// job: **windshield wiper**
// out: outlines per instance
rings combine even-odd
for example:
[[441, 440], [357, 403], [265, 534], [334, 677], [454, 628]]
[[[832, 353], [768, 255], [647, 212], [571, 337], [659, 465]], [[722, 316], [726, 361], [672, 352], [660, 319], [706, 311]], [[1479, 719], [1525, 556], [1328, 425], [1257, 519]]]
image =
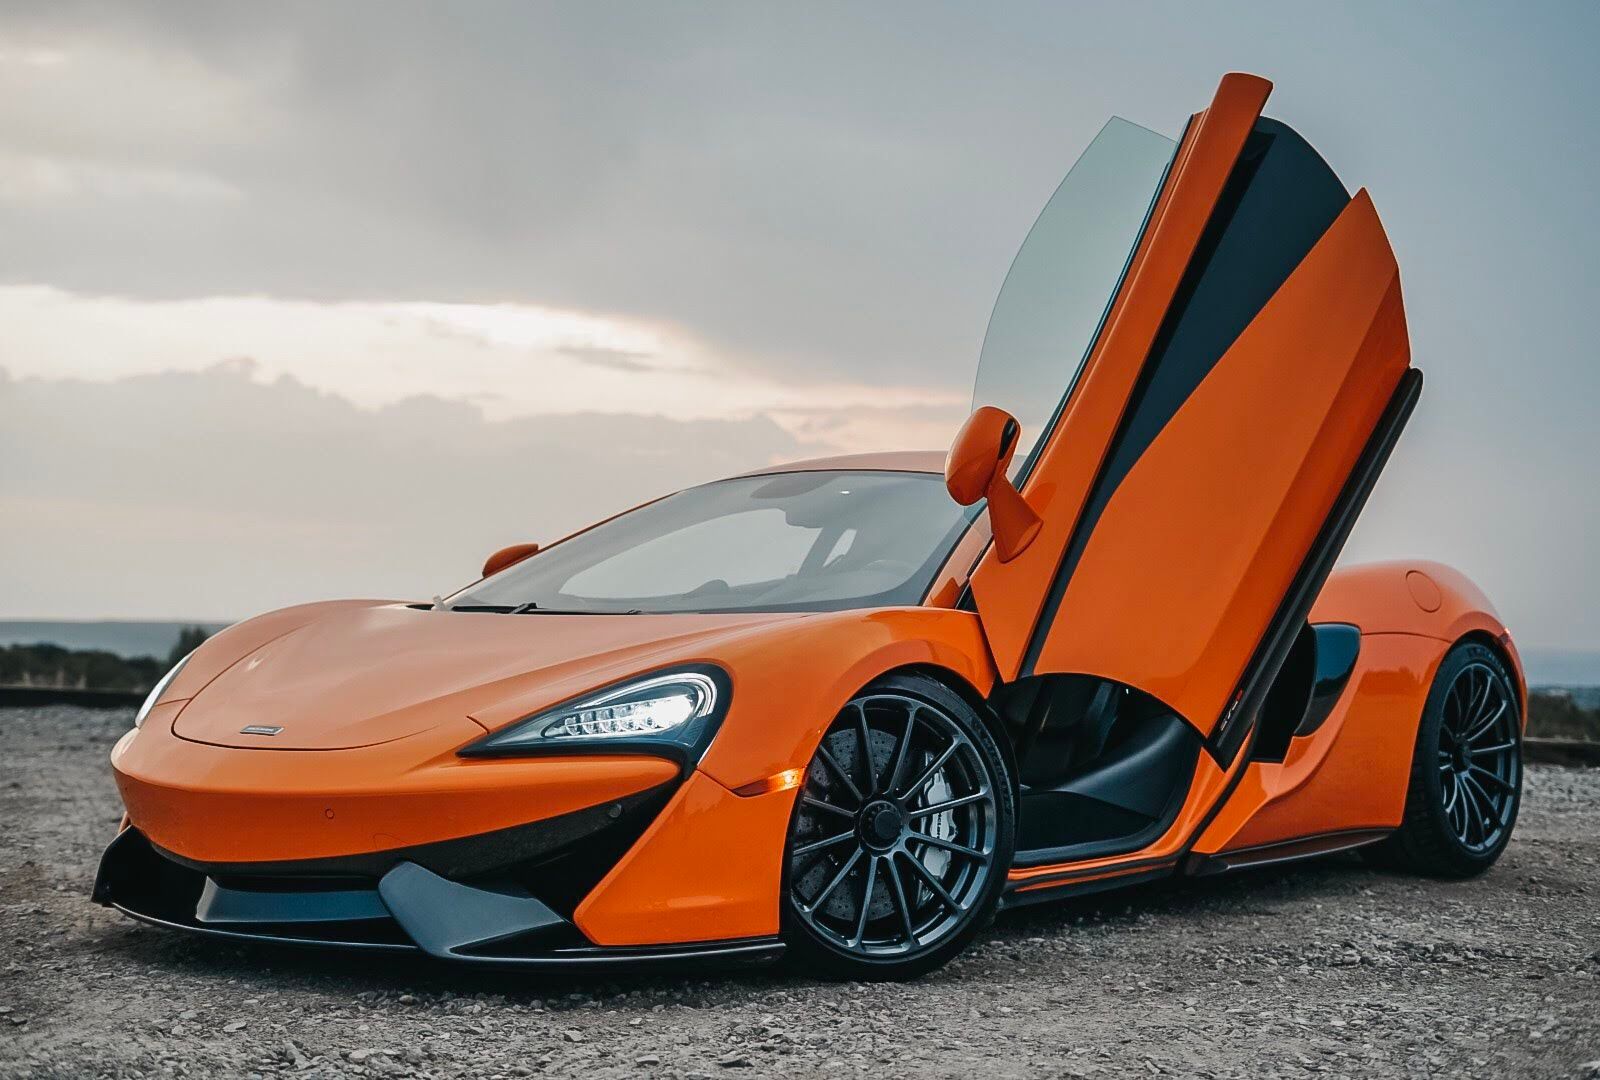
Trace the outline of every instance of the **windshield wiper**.
[[583, 615], [636, 615], [644, 613], [642, 609], [610, 610], [561, 609], [540, 606], [537, 602], [531, 601], [519, 605], [503, 604], [464, 604], [454, 605], [422, 604], [410, 605], [419, 609], [469, 613]]
[[643, 613], [642, 609], [614, 610], [605, 610], [563, 609], [544, 607], [533, 601], [530, 601], [509, 610], [508, 614], [600, 615], [635, 615]]

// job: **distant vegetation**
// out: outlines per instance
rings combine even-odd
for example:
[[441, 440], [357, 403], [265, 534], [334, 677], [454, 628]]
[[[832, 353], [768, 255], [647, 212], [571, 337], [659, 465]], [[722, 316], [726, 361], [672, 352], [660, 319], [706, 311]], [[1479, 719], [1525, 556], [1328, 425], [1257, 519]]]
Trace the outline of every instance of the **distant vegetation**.
[[[0, 685], [141, 692], [149, 689], [170, 667], [208, 638], [208, 630], [199, 626], [184, 627], [166, 659], [146, 656], [128, 658], [100, 650], [72, 650], [49, 644], [0, 646]], [[1600, 687], [1537, 689], [1530, 694], [1527, 733], [1531, 736], [1600, 742]]]
[[1586, 740], [1600, 743], [1600, 709], [1590, 705], [1586, 699], [1592, 696], [1565, 689], [1548, 689], [1531, 691], [1529, 699], [1529, 718], [1526, 734], [1537, 737]]
[[12, 686], [127, 691], [135, 692], [148, 690], [174, 664], [207, 638], [207, 631], [198, 625], [183, 628], [169, 655], [164, 659], [150, 656], [126, 657], [102, 650], [74, 650], [46, 643], [0, 646], [0, 686]]

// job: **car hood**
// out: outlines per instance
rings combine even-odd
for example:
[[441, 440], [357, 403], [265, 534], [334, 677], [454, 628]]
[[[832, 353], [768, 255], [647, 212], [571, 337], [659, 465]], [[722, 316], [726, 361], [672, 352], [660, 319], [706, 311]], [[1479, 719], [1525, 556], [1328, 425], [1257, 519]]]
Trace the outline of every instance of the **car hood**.
[[698, 651], [715, 640], [768, 624], [807, 617], [803, 614], [517, 615], [422, 610], [400, 604], [335, 608], [234, 658], [181, 709], [172, 729], [180, 738], [214, 745], [275, 750], [336, 750], [387, 743], [473, 716], [487, 731], [527, 702], [530, 708], [551, 704], [672, 659], [711, 659]]

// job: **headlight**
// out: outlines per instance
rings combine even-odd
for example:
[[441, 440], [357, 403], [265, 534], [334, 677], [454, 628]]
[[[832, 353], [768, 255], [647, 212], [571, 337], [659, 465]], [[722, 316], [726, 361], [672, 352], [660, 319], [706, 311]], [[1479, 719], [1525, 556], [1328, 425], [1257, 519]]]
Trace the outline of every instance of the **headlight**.
[[193, 655], [193, 651], [185, 656], [160, 679], [151, 690], [137, 712], [134, 722], [134, 728], [140, 728], [153, 707], [157, 703], [172, 681], [184, 667]]
[[460, 753], [467, 756], [587, 752], [625, 752], [631, 749], [662, 753], [692, 763], [703, 753], [727, 707], [728, 679], [719, 669], [699, 666], [665, 672], [629, 681], [587, 695], [533, 715], [464, 748]]

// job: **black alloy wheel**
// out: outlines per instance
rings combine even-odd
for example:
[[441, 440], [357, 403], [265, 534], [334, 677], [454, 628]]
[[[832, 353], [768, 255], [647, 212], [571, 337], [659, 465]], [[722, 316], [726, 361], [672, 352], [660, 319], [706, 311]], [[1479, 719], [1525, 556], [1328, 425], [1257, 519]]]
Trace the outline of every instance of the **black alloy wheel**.
[[1517, 711], [1510, 689], [1497, 672], [1482, 662], [1472, 662], [1458, 672], [1445, 699], [1437, 758], [1443, 811], [1458, 840], [1467, 851], [1480, 854], [1497, 847], [1509, 826], [1520, 783], [1520, 736]]
[[993, 914], [1009, 868], [1014, 841], [1015, 795], [1004, 757], [992, 734], [969, 704], [934, 680], [916, 676], [893, 676], [872, 685], [847, 704], [822, 739], [798, 792], [786, 852], [785, 907], [791, 942], [804, 959], [830, 973], [859, 978], [908, 978], [938, 967], [954, 955]]
[[1494, 651], [1478, 642], [1455, 645], [1442, 661], [1425, 706], [1414, 751], [1404, 819], [1398, 831], [1368, 851], [1376, 863], [1442, 877], [1470, 877], [1491, 867], [1508, 843], [1518, 815], [1522, 782], [1522, 721], [1518, 696], [1506, 665]]

